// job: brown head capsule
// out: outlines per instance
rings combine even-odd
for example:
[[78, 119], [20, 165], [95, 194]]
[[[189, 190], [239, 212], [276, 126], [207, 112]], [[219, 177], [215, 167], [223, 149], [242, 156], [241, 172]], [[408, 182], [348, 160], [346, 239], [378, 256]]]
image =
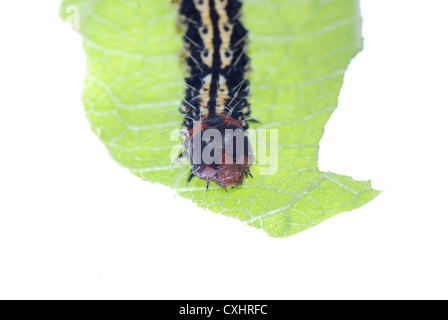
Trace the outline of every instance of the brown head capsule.
[[[218, 124], [209, 124], [202, 122], [193, 129], [187, 143], [186, 148], [188, 151], [188, 158], [191, 164], [192, 169], [191, 174], [196, 176], [206, 182], [207, 186], [212, 182], [216, 183], [225, 189], [237, 187], [243, 183], [245, 177], [250, 176], [250, 166], [254, 159], [253, 153], [247, 133], [240, 125], [238, 121], [232, 120], [229, 118], [220, 118]], [[189, 179], [193, 178], [190, 175]]]

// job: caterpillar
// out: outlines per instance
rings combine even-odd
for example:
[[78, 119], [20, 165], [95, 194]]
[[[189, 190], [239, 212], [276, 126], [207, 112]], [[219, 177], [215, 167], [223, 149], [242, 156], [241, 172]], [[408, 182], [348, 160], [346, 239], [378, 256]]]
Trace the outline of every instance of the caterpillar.
[[250, 167], [253, 160], [253, 154], [247, 135], [250, 107], [248, 100], [249, 90], [248, 76], [251, 71], [249, 58], [246, 53], [248, 42], [248, 32], [241, 23], [242, 9], [242, 0], [179, 0], [178, 23], [183, 33], [185, 75], [185, 97], [180, 106], [180, 111], [184, 117], [181, 129], [185, 154], [192, 166], [187, 179], [187, 185], [194, 176], [205, 181], [207, 190], [211, 181], [226, 189], [240, 186], [246, 177], [251, 176]]

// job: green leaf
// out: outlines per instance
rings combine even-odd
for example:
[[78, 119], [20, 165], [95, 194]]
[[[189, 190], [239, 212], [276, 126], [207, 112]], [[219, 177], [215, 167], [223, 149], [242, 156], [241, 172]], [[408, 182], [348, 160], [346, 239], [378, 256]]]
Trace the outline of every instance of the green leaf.
[[279, 152], [277, 173], [270, 175], [261, 174], [262, 165], [253, 165], [254, 179], [246, 180], [242, 187], [227, 192], [216, 186], [205, 192], [204, 182], [197, 180], [185, 188], [188, 165], [173, 166], [171, 162], [177, 139], [172, 137], [172, 132], [178, 132], [182, 118], [178, 111], [183, 91], [183, 79], [181, 59], [182, 41], [176, 26], [176, 9], [169, 1], [151, 0], [64, 0], [60, 8], [60, 16], [74, 26], [75, 18], [79, 17], [79, 28], [87, 58], [87, 73], [82, 96], [88, 120], [115, 160], [143, 179], [176, 188], [181, 195], [212, 211], [235, 217], [276, 237], [287, 237], [308, 228], [338, 213], [358, 208], [377, 196], [379, 192], [372, 189], [369, 181], [356, 181], [349, 177], [318, 170], [317, 163], [319, 144], [326, 123], [336, 106], [345, 71], [351, 59], [362, 48], [361, 21], [357, 0], [320, 1], [248, 0], [244, 2], [244, 23], [250, 34], [249, 55], [252, 61], [251, 92], [252, 115], [262, 123], [251, 127], [257, 129], [278, 129]]

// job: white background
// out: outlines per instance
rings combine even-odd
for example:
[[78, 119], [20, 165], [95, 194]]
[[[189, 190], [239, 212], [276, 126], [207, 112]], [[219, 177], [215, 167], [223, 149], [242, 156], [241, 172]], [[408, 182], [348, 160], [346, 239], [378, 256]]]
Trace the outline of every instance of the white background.
[[80, 37], [56, 17], [59, 1], [7, 1], [2, 4], [0, 68], [0, 298], [90, 299], [387, 299], [448, 298], [448, 209], [447, 138], [448, 100], [447, 96], [448, 54], [448, 1], [364, 0], [361, 5], [364, 22], [365, 50], [355, 58], [346, 75], [338, 109], [328, 123], [321, 144], [319, 164], [321, 169], [352, 176], [357, 179], [371, 179], [374, 187], [385, 191], [377, 198], [358, 210], [341, 214], [290, 238], [275, 239], [236, 220], [202, 210], [165, 187], [144, 182], [129, 173], [110, 158], [102, 144], [90, 130], [80, 99], [85, 66]]

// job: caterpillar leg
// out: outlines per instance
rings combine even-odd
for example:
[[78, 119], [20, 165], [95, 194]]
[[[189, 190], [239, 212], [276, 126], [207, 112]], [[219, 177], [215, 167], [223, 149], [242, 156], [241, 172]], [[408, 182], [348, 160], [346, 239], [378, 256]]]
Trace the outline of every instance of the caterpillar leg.
[[192, 170], [190, 170], [190, 172], [188, 176], [186, 181], [186, 185], [188, 185], [190, 181], [191, 181], [194, 176], [194, 174]]

